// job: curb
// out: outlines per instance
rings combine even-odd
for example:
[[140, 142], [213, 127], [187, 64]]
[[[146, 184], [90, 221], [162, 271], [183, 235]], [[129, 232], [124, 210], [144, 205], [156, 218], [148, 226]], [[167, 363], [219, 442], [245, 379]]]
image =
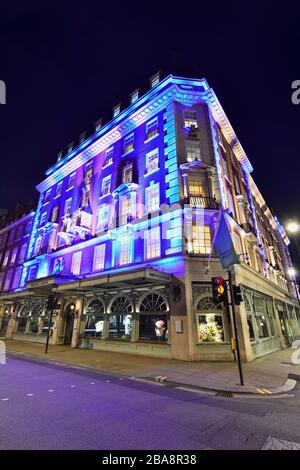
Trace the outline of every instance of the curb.
[[[300, 381], [300, 375], [292, 374], [290, 375], [296, 375], [299, 379], [289, 378], [287, 379], [283, 386], [273, 389], [260, 388], [255, 386], [251, 385], [251, 389], [243, 390], [236, 390], [220, 388], [194, 385], [170, 380], [167, 380], [167, 377], [160, 376], [154, 377], [139, 377], [144, 381], [145, 381], [163, 384], [174, 388], [183, 387], [187, 389], [203, 391], [207, 391], [216, 393], [237, 395], [245, 395], [268, 396], [281, 395], [294, 389], [296, 385], [297, 381]], [[134, 377], [138, 380], [140, 378]]]

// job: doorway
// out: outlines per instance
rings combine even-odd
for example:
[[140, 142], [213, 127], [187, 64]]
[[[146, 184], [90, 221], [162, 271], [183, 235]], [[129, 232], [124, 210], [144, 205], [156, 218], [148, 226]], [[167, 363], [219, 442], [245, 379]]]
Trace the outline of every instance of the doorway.
[[2, 322], [0, 329], [0, 337], [5, 337], [9, 321], [10, 317], [6, 315], [6, 316], [3, 317]]
[[66, 309], [65, 314], [65, 325], [64, 344], [67, 345], [71, 345], [73, 332], [74, 323], [75, 309], [75, 305], [73, 304], [69, 304]]

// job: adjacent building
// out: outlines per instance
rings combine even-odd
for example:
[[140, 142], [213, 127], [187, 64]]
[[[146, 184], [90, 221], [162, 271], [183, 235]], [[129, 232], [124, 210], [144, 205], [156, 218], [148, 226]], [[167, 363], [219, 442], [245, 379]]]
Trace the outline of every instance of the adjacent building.
[[[92, 135], [82, 135], [78, 145], [71, 144], [65, 156], [61, 152], [55, 165], [46, 171], [46, 178], [36, 187], [40, 195], [35, 214], [28, 216], [32, 226], [24, 259], [19, 257], [17, 283], [5, 281], [0, 300], [2, 308], [2, 334], [8, 338], [44, 341], [49, 328], [52, 344], [68, 344], [74, 347], [89, 348], [177, 358], [187, 360], [234, 360], [230, 342], [233, 336], [231, 315], [222, 304], [215, 306], [212, 300], [211, 277], [219, 275], [227, 277], [213, 247], [221, 212], [225, 217], [240, 262], [230, 267], [234, 282], [242, 287], [243, 302], [237, 307], [238, 327], [243, 360], [248, 361], [263, 354], [286, 347], [300, 331], [300, 312], [287, 235], [276, 217], [269, 208], [251, 176], [252, 166], [213, 90], [204, 79], [181, 78], [170, 75], [162, 80], [159, 73], [150, 79], [150, 89], [142, 94], [138, 89], [131, 94], [129, 106], [116, 105], [113, 109], [112, 120], [104, 125], [98, 122]], [[48, 296], [54, 293], [58, 299], [51, 324], [47, 304]], [[5, 263], [9, 265], [8, 248], [5, 248]]]

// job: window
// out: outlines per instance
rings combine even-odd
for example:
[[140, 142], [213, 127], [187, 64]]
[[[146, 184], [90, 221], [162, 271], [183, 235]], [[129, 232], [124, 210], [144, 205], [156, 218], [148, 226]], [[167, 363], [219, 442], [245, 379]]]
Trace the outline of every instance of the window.
[[233, 233], [233, 241], [235, 250], [237, 255], [242, 255], [243, 253], [242, 245], [241, 241], [241, 237], [239, 235], [235, 230]]
[[150, 78], [150, 84], [151, 88], [153, 88], [157, 85], [159, 84], [160, 80], [160, 72], [158, 72]]
[[109, 218], [109, 205], [105, 204], [104, 204], [99, 207], [98, 215], [97, 228], [97, 229], [98, 232], [102, 232], [108, 228]]
[[106, 246], [105, 244], [101, 244], [101, 245], [95, 247], [94, 251], [93, 270], [94, 271], [104, 270], [105, 260], [105, 252]]
[[241, 189], [238, 177], [236, 176], [238, 175], [234, 175], [234, 183], [236, 195], [237, 193], [238, 195], [242, 194], [241, 191]]
[[58, 206], [54, 206], [51, 213], [51, 221], [52, 223], [56, 223], [58, 222], [59, 206], [57, 205]]
[[12, 230], [8, 235], [8, 243], [12, 243], [14, 239], [15, 235], [15, 230]]
[[226, 159], [223, 155], [223, 153], [220, 158], [220, 160], [223, 171], [224, 176], [229, 180], [229, 175], [227, 163]]
[[9, 290], [10, 288], [13, 275], [13, 270], [11, 270], [7, 272], [6, 279], [4, 285], [4, 290]]
[[71, 269], [71, 273], [75, 275], [79, 275], [80, 273], [81, 267], [81, 263], [82, 253], [81, 251], [73, 254], [72, 259]]
[[31, 221], [27, 223], [25, 232], [27, 236], [29, 234], [30, 234], [32, 226], [32, 222]]
[[200, 161], [201, 159], [200, 146], [199, 142], [186, 141], [187, 161], [189, 162]]
[[69, 216], [71, 214], [71, 210], [72, 198], [70, 198], [65, 201], [64, 211], [64, 215], [66, 216]]
[[188, 182], [189, 192], [189, 196], [203, 196], [205, 192], [203, 186], [203, 182], [199, 179], [191, 179], [189, 178]]
[[40, 254], [42, 248], [43, 242], [43, 237], [41, 234], [37, 237], [35, 245], [34, 254], [36, 255]]
[[197, 254], [210, 254], [211, 252], [211, 238], [210, 227], [207, 225], [192, 224], [192, 236], [193, 248], [193, 252]]
[[138, 100], [139, 96], [139, 89], [135, 90], [132, 94], [131, 92], [130, 99], [130, 103], [132, 104]]
[[168, 320], [167, 315], [168, 307], [165, 300], [159, 293], [151, 292], [144, 297], [139, 308], [140, 315], [139, 320], [140, 327], [139, 330], [139, 336], [140, 340], [160, 341], [166, 341], [168, 337]]
[[47, 212], [43, 212], [45, 213], [42, 213], [40, 221], [40, 226], [44, 226], [46, 222], [47, 218]]
[[126, 154], [134, 150], [134, 135], [133, 133], [124, 138], [124, 154]]
[[20, 281], [22, 273], [22, 266], [21, 268], [17, 268], [15, 272], [14, 281], [13, 279], [12, 289], [16, 289], [19, 288], [20, 284]]
[[125, 236], [121, 238], [119, 242], [120, 253], [119, 264], [121, 265], [125, 265], [131, 263], [131, 241], [130, 237], [126, 236]]
[[27, 244], [23, 244], [20, 251], [19, 257], [19, 261], [23, 261], [25, 258], [27, 251]]
[[198, 128], [197, 112], [196, 111], [191, 109], [191, 110], [186, 109], [185, 111], [184, 109], [184, 127], [185, 127], [189, 128], [193, 126], [193, 127]]
[[56, 193], [55, 197], [57, 197], [61, 196], [62, 190], [62, 181], [57, 184]]
[[160, 228], [161, 227], [155, 227], [145, 232], [145, 251], [146, 259], [150, 259], [160, 257], [161, 253], [160, 229]]
[[75, 181], [76, 173], [74, 173], [70, 175], [69, 178], [68, 183], [68, 187], [67, 189], [69, 190], [73, 188], [74, 188], [75, 184]]
[[197, 315], [198, 337], [198, 341], [202, 343], [224, 343], [224, 334], [223, 319], [222, 315], [218, 314], [210, 313], [205, 314]]
[[114, 149], [114, 147], [113, 146], [106, 150], [105, 154], [105, 158], [103, 167], [107, 167], [109, 165], [113, 163]]
[[146, 140], [149, 140], [158, 135], [158, 117], [155, 117], [155, 118], [146, 123]]
[[263, 315], [258, 315], [255, 317], [257, 326], [258, 333], [258, 337], [261, 338], [266, 338], [270, 336], [269, 333], [268, 329], [267, 320], [265, 316]]
[[132, 162], [130, 162], [123, 167], [122, 178], [123, 183], [131, 183], [133, 178], [133, 166]]
[[113, 118], [117, 117], [120, 113], [120, 112], [121, 107], [119, 103], [118, 105], [113, 108]]
[[85, 336], [102, 337], [104, 322], [104, 304], [100, 299], [96, 298], [90, 302], [86, 310], [86, 321], [84, 333]]
[[3, 267], [6, 267], [8, 263], [8, 260], [10, 255], [10, 251], [6, 251], [3, 262]]
[[155, 183], [157, 184], [150, 185], [147, 189], [146, 187], [146, 198], [145, 196], [146, 202], [146, 207], [148, 212], [153, 212], [159, 209], [160, 205], [160, 190], [159, 183]]
[[109, 337], [116, 338], [124, 340], [128, 340], [131, 338], [132, 326], [132, 315], [131, 313], [133, 309], [130, 300], [125, 296], [118, 296], [114, 301], [111, 306], [110, 312], [111, 314], [109, 318]]
[[49, 202], [51, 194], [51, 189], [49, 189], [49, 191], [48, 189], [44, 195], [43, 205], [44, 204], [45, 204]]
[[23, 230], [23, 225], [21, 225], [18, 229], [17, 233], [17, 237], [15, 238], [19, 239], [21, 238]]
[[110, 194], [111, 190], [111, 175], [107, 176], [108, 177], [103, 178], [102, 183], [102, 187], [101, 196], [104, 196]]
[[125, 225], [130, 222], [131, 208], [131, 198], [130, 194], [128, 195], [123, 196], [120, 198], [119, 213], [119, 225]]
[[256, 340], [253, 326], [253, 319], [251, 314], [247, 314], [247, 322], [249, 334], [250, 340], [252, 342]]
[[229, 210], [231, 213], [234, 218], [235, 216], [235, 208], [233, 198], [231, 191], [229, 187], [227, 187], [227, 194], [228, 206]]
[[36, 264], [35, 266], [31, 266], [29, 270], [28, 281], [31, 281], [36, 279], [36, 278], [38, 267]]
[[10, 262], [12, 264], [16, 262], [17, 255], [18, 249], [18, 247], [15, 247], [12, 252], [12, 254]]
[[151, 173], [155, 171], [159, 168], [159, 152], [158, 148], [146, 154], [146, 172], [147, 174]]

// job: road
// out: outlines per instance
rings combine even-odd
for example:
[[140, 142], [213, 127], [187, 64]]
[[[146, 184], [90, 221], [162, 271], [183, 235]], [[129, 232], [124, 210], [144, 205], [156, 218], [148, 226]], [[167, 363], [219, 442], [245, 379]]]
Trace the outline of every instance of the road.
[[137, 381], [122, 377], [101, 374], [91, 371], [14, 357], [8, 357], [7, 365], [0, 365], [0, 449], [77, 449], [82, 450], [147, 449], [260, 449], [269, 436], [300, 443], [300, 391], [297, 387], [291, 396], [278, 398], [268, 397], [246, 397], [220, 398], [213, 395], [201, 394]]

